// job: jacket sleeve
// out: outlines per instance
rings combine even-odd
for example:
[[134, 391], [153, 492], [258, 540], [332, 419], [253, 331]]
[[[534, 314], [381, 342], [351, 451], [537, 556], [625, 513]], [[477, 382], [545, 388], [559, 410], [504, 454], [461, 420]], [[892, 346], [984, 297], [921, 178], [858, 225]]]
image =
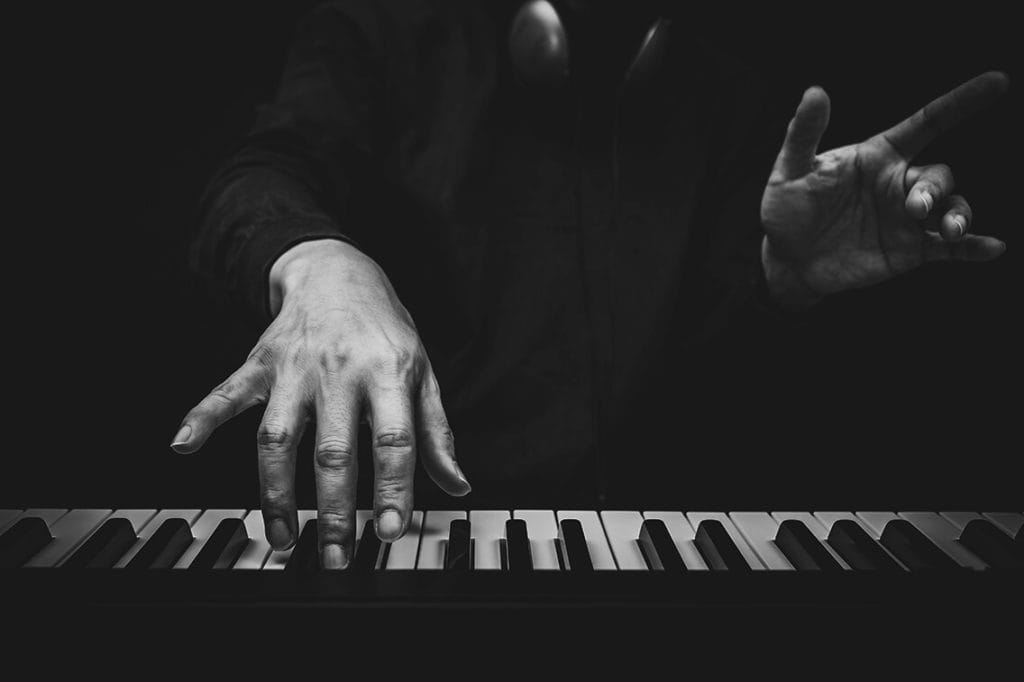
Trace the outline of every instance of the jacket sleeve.
[[358, 228], [347, 220], [346, 209], [355, 178], [371, 159], [376, 133], [374, 127], [381, 100], [381, 84], [386, 68], [386, 50], [380, 49], [381, 22], [368, 2], [350, 2], [321, 6], [306, 15], [297, 28], [274, 102], [262, 107], [253, 128], [211, 179], [200, 205], [199, 231], [191, 252], [191, 266], [220, 282], [234, 298], [241, 299], [252, 311], [269, 320], [268, 271], [277, 257], [295, 244], [311, 239], [332, 238], [356, 243]]

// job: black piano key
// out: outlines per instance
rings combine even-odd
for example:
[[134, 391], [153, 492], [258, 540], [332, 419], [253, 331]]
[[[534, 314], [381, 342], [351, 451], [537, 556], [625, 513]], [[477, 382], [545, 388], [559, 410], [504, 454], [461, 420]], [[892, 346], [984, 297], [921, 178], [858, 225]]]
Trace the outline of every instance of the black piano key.
[[959, 564], [946, 554], [911, 523], [903, 519], [895, 519], [887, 523], [881, 535], [881, 544], [887, 549], [911, 571], [930, 570], [946, 570], [959, 568]]
[[698, 526], [695, 537], [695, 543], [702, 556], [710, 569], [721, 571], [725, 570], [736, 571], [752, 571], [750, 566], [730, 537], [721, 522], [713, 519], [704, 519]]
[[806, 571], [842, 571], [842, 567], [806, 526], [797, 519], [788, 519], [781, 523], [777, 532], [775, 540], [776, 544], [791, 563], [795, 569]]
[[190, 524], [186, 520], [179, 518], [166, 519], [134, 557], [127, 563], [126, 568], [137, 569], [156, 568], [160, 569], [173, 567], [193, 541]]
[[993, 568], [1024, 568], [1024, 556], [1015, 545], [1014, 539], [987, 520], [975, 519], [967, 523], [961, 534], [958, 541]]
[[131, 521], [125, 518], [114, 518], [104, 522], [97, 531], [86, 540], [61, 566], [68, 568], [112, 568], [131, 547], [137, 542], [138, 538]]
[[593, 564], [586, 541], [581, 522], [575, 519], [566, 519], [559, 523], [561, 543], [567, 570], [578, 571], [593, 571]]
[[28, 517], [18, 521], [0, 537], [0, 568], [13, 568], [20, 567], [37, 553], [46, 545], [53, 540], [46, 522], [42, 518], [34, 517]]
[[221, 521], [192, 562], [188, 568], [197, 570], [224, 569], [231, 568], [248, 544], [249, 540], [243, 520], [238, 518], [228, 518]]
[[309, 519], [301, 531], [284, 570], [295, 572], [311, 572], [319, 569], [320, 565], [318, 550], [318, 528], [316, 519]]
[[445, 570], [468, 571], [471, 567], [471, 531], [470, 522], [465, 519], [456, 519], [451, 521], [445, 559]]
[[664, 522], [660, 520], [652, 519], [642, 521], [638, 542], [650, 568], [654, 570], [663, 570], [672, 572], [685, 571], [686, 567]]
[[841, 519], [833, 524], [827, 542], [843, 559], [854, 570], [873, 570], [897, 572], [904, 570], [856, 521], [849, 519]]
[[530, 543], [527, 532], [526, 522], [521, 519], [511, 519], [506, 521], [505, 528], [507, 561], [508, 571], [530, 571], [534, 570]]
[[382, 545], [375, 531], [375, 526], [373, 520], [368, 520], [365, 524], [356, 551], [351, 567], [355, 570], [368, 572], [376, 569]]

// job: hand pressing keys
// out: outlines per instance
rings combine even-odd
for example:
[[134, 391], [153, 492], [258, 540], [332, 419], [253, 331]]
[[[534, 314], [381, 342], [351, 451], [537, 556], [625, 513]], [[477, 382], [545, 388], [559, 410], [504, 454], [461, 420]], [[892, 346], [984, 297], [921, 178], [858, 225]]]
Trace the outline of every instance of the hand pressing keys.
[[377, 536], [388, 543], [404, 535], [413, 513], [413, 480], [416, 458], [420, 456], [429, 475], [447, 494], [466, 495], [471, 487], [455, 461], [453, 437], [441, 402], [440, 390], [411, 318], [378, 264], [349, 244], [333, 239], [300, 243], [281, 256], [271, 268], [271, 307], [276, 316], [243, 365], [187, 414], [171, 446], [180, 453], [196, 452], [219, 425], [255, 404], [267, 404], [257, 439], [262, 508], [268, 540], [277, 551], [291, 547], [298, 535], [294, 478], [296, 451], [306, 424], [315, 417], [317, 431], [314, 461], [318, 503], [319, 551], [324, 568], [344, 568], [352, 557], [356, 518], [357, 436], [361, 416], [371, 425], [375, 478], [374, 514]]
[[770, 290], [780, 303], [793, 307], [806, 307], [828, 294], [875, 284], [917, 267], [923, 262], [948, 260], [989, 261], [1004, 253], [1005, 244], [995, 238], [968, 234], [973, 221], [972, 210], [963, 196], [953, 194], [953, 173], [947, 165], [911, 166], [911, 162], [932, 140], [976, 112], [992, 104], [1009, 86], [1005, 74], [991, 71], [973, 79], [937, 99], [897, 125], [865, 141], [818, 154], [817, 148], [830, 118], [830, 100], [823, 90], [814, 86], [804, 93], [762, 198], [761, 216], [766, 235], [762, 244], [762, 261]]

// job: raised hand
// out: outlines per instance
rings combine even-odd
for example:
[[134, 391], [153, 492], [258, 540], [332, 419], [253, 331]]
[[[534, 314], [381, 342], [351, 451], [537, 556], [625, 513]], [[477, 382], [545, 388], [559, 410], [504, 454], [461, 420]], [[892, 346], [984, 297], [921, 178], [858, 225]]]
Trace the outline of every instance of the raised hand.
[[989, 261], [1004, 253], [1005, 244], [995, 238], [969, 234], [974, 217], [966, 198], [955, 194], [953, 174], [947, 165], [911, 166], [912, 159], [939, 135], [995, 101], [1006, 89], [1009, 81], [1003, 73], [989, 72], [975, 78], [933, 101], [899, 124], [862, 142], [817, 154], [817, 148], [829, 122], [830, 102], [824, 90], [813, 86], [804, 93], [762, 197], [761, 216], [765, 234], [761, 257], [770, 289], [781, 303], [799, 307], [809, 305], [827, 294], [876, 284], [929, 261], [958, 260]]
[[441, 401], [439, 387], [411, 319], [378, 265], [353, 247], [337, 240], [300, 243], [278, 259], [271, 270], [272, 308], [281, 308], [243, 365], [187, 414], [171, 447], [184, 453], [197, 451], [219, 425], [253, 405], [267, 404], [257, 439], [262, 506], [268, 542], [277, 550], [289, 548], [298, 537], [294, 476], [296, 451], [307, 422], [316, 419], [314, 466], [317, 486], [319, 545], [324, 568], [344, 568], [352, 555], [356, 517], [357, 437], [361, 416], [366, 418], [371, 428], [375, 474], [374, 514], [378, 536], [387, 543], [397, 539], [406, 531], [413, 512], [413, 476], [417, 455], [436, 484], [451, 495], [466, 495], [471, 488], [455, 461], [453, 439]]

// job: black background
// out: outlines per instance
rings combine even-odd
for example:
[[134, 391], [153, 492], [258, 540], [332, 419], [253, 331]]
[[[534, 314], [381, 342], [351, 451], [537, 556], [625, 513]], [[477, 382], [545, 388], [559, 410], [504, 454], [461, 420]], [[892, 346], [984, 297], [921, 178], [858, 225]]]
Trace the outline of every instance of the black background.
[[[176, 455], [167, 447], [184, 413], [241, 362], [261, 331], [187, 268], [186, 255], [199, 193], [213, 167], [252, 122], [255, 105], [271, 97], [294, 21], [312, 2], [138, 3], [129, 9], [52, 7], [21, 38], [10, 91], [10, 147], [18, 156], [8, 260], [9, 415], [0, 506], [257, 506], [254, 435], [260, 414], [254, 411], [226, 426], [195, 456]], [[720, 380], [701, 386], [706, 398], [663, 428], [684, 472], [678, 508], [1024, 507], [1019, 485], [1020, 287], [1020, 87], [1012, 87], [1000, 105], [947, 134], [918, 160], [950, 163], [975, 210], [975, 229], [1006, 240], [1009, 252], [996, 264], [929, 267], [884, 286], [831, 301], [807, 324], [770, 343], [754, 356], [694, 359]], [[832, 96], [833, 114], [825, 148], [855, 141], [883, 129], [946, 90], [987, 69], [1003, 69], [1020, 78], [1019, 24], [1008, 11], [978, 5], [949, 16], [916, 2], [897, 9], [841, 2], [765, 10], [718, 2], [683, 14], [694, 30], [791, 85], [794, 108], [804, 87], [817, 82]], [[638, 453], [622, 453], [637, 460], [638, 479], [658, 476]], [[305, 505], [311, 505], [309, 468], [300, 464]], [[637, 508], [655, 504], [638, 492]]]

